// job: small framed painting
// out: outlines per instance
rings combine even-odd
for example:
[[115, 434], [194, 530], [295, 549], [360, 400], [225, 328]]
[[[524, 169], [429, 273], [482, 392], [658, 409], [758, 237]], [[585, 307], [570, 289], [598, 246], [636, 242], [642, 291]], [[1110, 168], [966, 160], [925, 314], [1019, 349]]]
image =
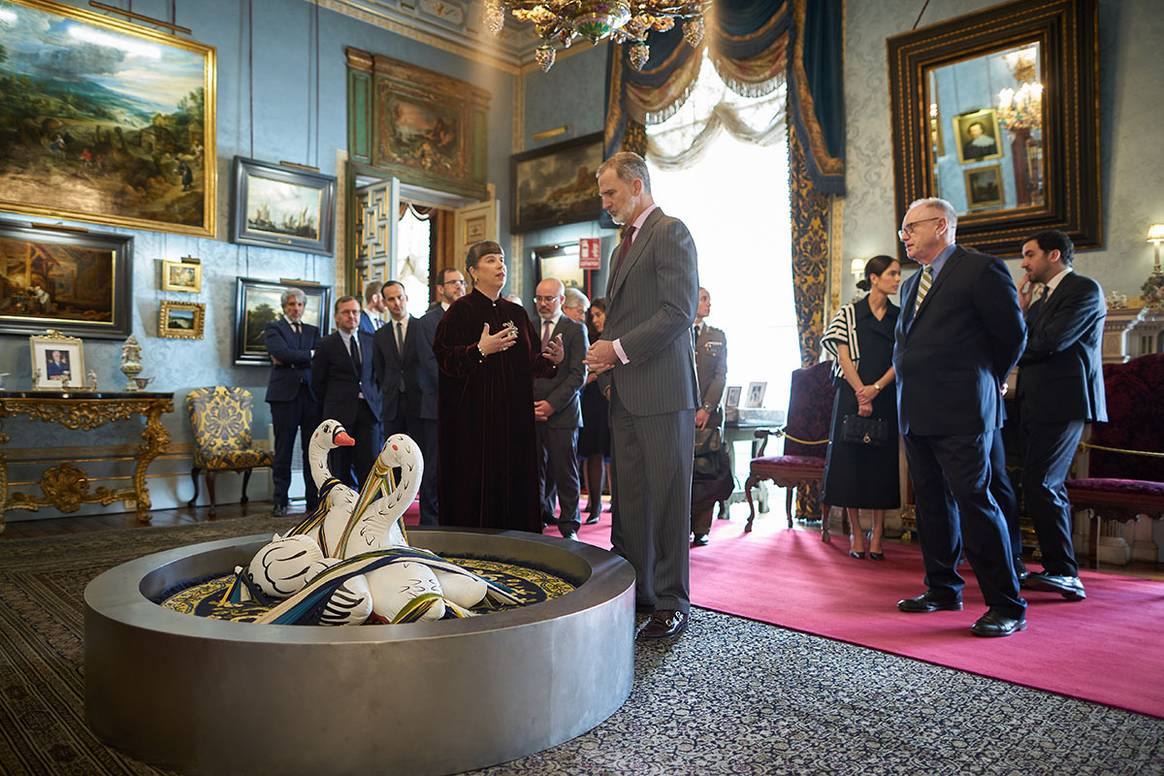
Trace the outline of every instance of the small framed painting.
[[235, 156], [232, 199], [231, 242], [295, 250], [331, 256], [334, 250], [336, 179], [316, 172]]
[[738, 408], [742, 391], [742, 386], [729, 386], [726, 391], [725, 403], [725, 407], [730, 408]]
[[204, 331], [205, 305], [201, 303], [194, 303], [163, 300], [159, 312], [159, 336], [164, 338], [187, 339], [202, 339]]
[[185, 257], [180, 261], [162, 260], [162, 290], [190, 293], [201, 293], [202, 270], [200, 261]]
[[66, 336], [55, 330], [48, 330], [44, 335], [34, 335], [29, 338], [31, 353], [32, 385], [35, 390], [55, 390], [62, 391], [71, 386], [82, 387], [85, 375], [83, 348], [83, 341], [78, 338]]
[[750, 409], [758, 409], [763, 407], [764, 397], [766, 392], [767, 382], [749, 382], [744, 407]]

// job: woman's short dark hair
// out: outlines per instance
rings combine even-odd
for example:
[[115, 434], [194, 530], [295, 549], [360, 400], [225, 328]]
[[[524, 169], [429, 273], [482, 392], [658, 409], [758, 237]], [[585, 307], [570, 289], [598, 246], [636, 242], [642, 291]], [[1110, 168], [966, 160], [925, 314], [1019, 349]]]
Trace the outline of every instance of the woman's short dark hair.
[[898, 259], [885, 255], [877, 255], [868, 260], [865, 265], [862, 279], [856, 283], [858, 289], [864, 291], [868, 291], [872, 288], [869, 279], [870, 275], [880, 276]]
[[1064, 266], [1071, 266], [1073, 261], [1074, 246], [1072, 241], [1066, 233], [1058, 230], [1047, 230], [1031, 236], [1028, 240], [1036, 241], [1042, 251], [1047, 252], [1054, 250], [1060, 250], [1060, 259]]
[[469, 248], [466, 258], [466, 272], [471, 269], [475, 268], [483, 256], [494, 254], [500, 255], [504, 258], [504, 252], [501, 246], [497, 242], [491, 241], [482, 241], [474, 244]]

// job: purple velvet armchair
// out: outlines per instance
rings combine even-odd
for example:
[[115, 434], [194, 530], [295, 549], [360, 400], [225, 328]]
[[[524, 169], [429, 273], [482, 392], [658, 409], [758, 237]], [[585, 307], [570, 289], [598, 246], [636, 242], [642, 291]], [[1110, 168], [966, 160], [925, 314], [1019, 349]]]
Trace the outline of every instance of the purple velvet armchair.
[[[1157, 519], [1164, 519], [1164, 458], [1091, 448], [1087, 476], [1066, 481], [1069, 498], [1075, 510], [1087, 509], [1090, 513], [1088, 536], [1087, 564], [1093, 569], [1098, 566], [1097, 549], [1101, 519], [1134, 520], [1141, 514]], [[1123, 364], [1105, 364], [1103, 368], [1108, 416], [1108, 422], [1093, 424], [1089, 444], [1120, 450], [1164, 454], [1164, 353], [1139, 357]]]
[[[831, 377], [832, 362], [822, 362], [810, 367], [795, 370], [792, 375], [786, 425], [784, 430], [784, 455], [764, 457], [763, 453], [767, 440], [768, 431], [756, 432], [764, 438], [759, 451], [760, 456], [751, 460], [749, 474], [744, 490], [749, 507], [749, 516], [744, 532], [751, 532], [755, 514], [751, 488], [763, 480], [773, 480], [775, 484], [786, 489], [786, 511], [788, 527], [792, 527], [792, 501], [794, 492], [797, 488], [821, 483], [823, 476], [835, 389]], [[827, 535], [827, 507], [822, 504], [822, 530]], [[807, 445], [792, 438], [817, 443]]]

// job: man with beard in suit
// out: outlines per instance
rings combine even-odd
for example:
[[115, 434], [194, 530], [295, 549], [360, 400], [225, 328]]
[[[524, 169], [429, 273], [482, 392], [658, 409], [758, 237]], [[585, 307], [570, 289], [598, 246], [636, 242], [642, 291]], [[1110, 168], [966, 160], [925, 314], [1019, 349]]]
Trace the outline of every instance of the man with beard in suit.
[[1004, 515], [991, 492], [991, 447], [1003, 416], [1001, 387], [1022, 351], [1026, 333], [1013, 279], [1002, 260], [956, 245], [957, 215], [948, 201], [932, 197], [913, 202], [904, 217], [899, 235], [909, 256], [924, 267], [903, 283], [893, 362], [897, 379], [900, 424], [916, 496], [918, 529], [925, 568], [926, 592], [898, 603], [900, 611], [922, 613], [961, 609], [963, 581], [956, 568], [963, 551], [974, 571], [989, 609], [970, 629], [976, 636], [1007, 636], [1026, 627], [1026, 601], [1021, 597]]
[[310, 438], [321, 420], [319, 404], [311, 386], [311, 360], [320, 337], [318, 328], [301, 320], [306, 303], [306, 294], [298, 288], [287, 288], [280, 294], [284, 316], [268, 324], [264, 331], [264, 339], [272, 364], [266, 398], [270, 406], [274, 436], [274, 460], [272, 468], [273, 490], [273, 514], [279, 516], [287, 514], [292, 458], [297, 433], [300, 437], [307, 514], [313, 512], [318, 502], [317, 490], [307, 464]]
[[373, 337], [374, 356], [373, 363], [375, 378], [382, 391], [381, 414], [384, 439], [396, 433], [406, 433], [421, 445], [420, 411], [421, 395], [419, 383], [419, 359], [417, 353], [417, 341], [421, 334], [417, 331], [419, 319], [407, 314], [407, 296], [403, 285], [397, 281], [389, 281], [382, 288], [381, 294], [390, 317], [386, 325], [380, 327]]
[[563, 537], [576, 540], [580, 522], [579, 508], [580, 482], [577, 449], [577, 436], [581, 421], [579, 393], [586, 379], [587, 371], [583, 361], [589, 345], [585, 328], [579, 323], [566, 316], [562, 308], [565, 288], [560, 280], [548, 278], [541, 281], [535, 289], [535, 302], [538, 314], [538, 327], [542, 351], [557, 336], [561, 336], [564, 350], [564, 357], [555, 375], [549, 378], [535, 378], [533, 384], [534, 409], [538, 472], [540, 484], [540, 506], [544, 523], [553, 522], [555, 493], [560, 509], [557, 525]]
[[637, 607], [654, 612], [638, 635], [647, 639], [675, 638], [686, 629], [689, 619], [689, 523], [697, 385], [691, 336], [699, 287], [695, 244], [686, 226], [654, 205], [646, 162], [634, 152], [619, 152], [601, 164], [597, 178], [603, 207], [625, 230], [612, 259], [605, 327], [601, 338], [589, 348], [586, 366], [600, 373], [599, 384], [609, 398], [615, 496], [611, 539], [615, 550], [631, 562], [636, 572]]
[[425, 463], [420, 490], [420, 525], [437, 525], [439, 521], [439, 507], [437, 491], [438, 430], [437, 421], [439, 370], [433, 348], [435, 334], [440, 322], [450, 305], [466, 294], [466, 282], [462, 272], [454, 268], [444, 268], [440, 273], [436, 293], [437, 301], [417, 323], [418, 388], [421, 394], [420, 415], [420, 444]]
[[1020, 281], [1019, 300], [1027, 318], [1028, 340], [1019, 364], [1018, 395], [1024, 443], [1023, 493], [1025, 506], [1034, 523], [1045, 570], [1029, 575], [1025, 587], [1058, 593], [1068, 600], [1080, 601], [1086, 597], [1072, 543], [1072, 514], [1064, 483], [1085, 424], [1107, 420], [1101, 353], [1106, 307], [1102, 290], [1096, 281], [1072, 271], [1073, 243], [1065, 233], [1053, 229], [1032, 236], [1022, 247], [1024, 278]]
[[381, 395], [373, 377], [373, 336], [359, 330], [360, 304], [354, 296], [342, 296], [335, 302], [336, 331], [320, 340], [312, 360], [312, 387], [321, 404], [323, 418], [337, 420], [355, 440], [355, 447], [340, 447], [333, 450], [330, 456], [331, 473], [338, 479], [357, 490], [364, 484], [380, 450], [380, 421]]

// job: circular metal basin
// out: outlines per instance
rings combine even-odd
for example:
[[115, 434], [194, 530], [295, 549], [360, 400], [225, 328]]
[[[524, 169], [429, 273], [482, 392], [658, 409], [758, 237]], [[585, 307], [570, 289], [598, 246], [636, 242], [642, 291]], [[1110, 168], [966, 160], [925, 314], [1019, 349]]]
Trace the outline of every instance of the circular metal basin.
[[246, 563], [270, 537], [262, 535], [204, 543], [150, 555], [115, 567], [94, 579], [85, 590], [85, 636], [86, 716], [91, 729], [109, 744], [144, 761], [195, 774], [268, 773], [451, 773], [512, 760], [564, 742], [598, 725], [618, 709], [630, 694], [633, 669], [634, 571], [622, 558], [587, 544], [525, 533], [411, 528], [411, 543], [443, 555], [489, 557], [544, 569], [579, 583], [575, 591], [545, 602], [473, 618], [409, 624], [332, 627], [260, 625], [194, 617], [163, 608], [152, 600], [184, 581], [220, 574]]

